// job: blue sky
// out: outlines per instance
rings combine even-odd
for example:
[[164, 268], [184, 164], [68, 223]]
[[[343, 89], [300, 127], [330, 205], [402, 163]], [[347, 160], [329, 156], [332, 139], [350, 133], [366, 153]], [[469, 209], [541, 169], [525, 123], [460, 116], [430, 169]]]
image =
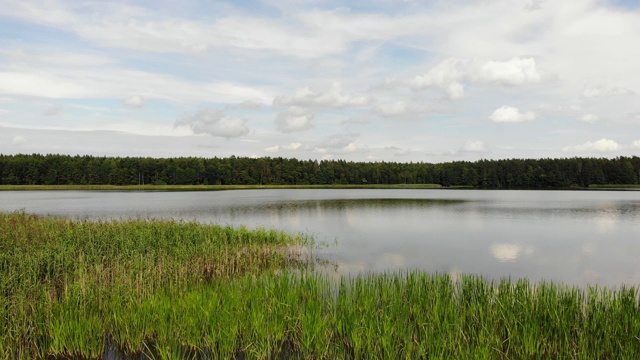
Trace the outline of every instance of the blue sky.
[[0, 154], [47, 153], [166, 157], [173, 156], [277, 156], [307, 159], [343, 159], [357, 161], [437, 162], [489, 158], [522, 158], [638, 155], [640, 151], [640, 45], [640, 8], [637, 1], [572, 0], [394, 1], [291, 1], [261, 0], [239, 2], [183, 1], [141, 1], [2, 0], [0, 8]]

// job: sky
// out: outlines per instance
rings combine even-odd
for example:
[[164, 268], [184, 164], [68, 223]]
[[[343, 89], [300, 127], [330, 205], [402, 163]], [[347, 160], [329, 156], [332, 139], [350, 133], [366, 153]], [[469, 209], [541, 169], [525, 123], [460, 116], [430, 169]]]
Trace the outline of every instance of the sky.
[[29, 153], [109, 156], [178, 157], [269, 157], [434, 163], [464, 160], [524, 158], [607, 157], [640, 155], [640, 0], [619, 0], [433, 0], [429, 1], [375, 0], [342, 1], [322, 0], [254, 0], [250, 1], [164, 0], [0, 0], [0, 154]]

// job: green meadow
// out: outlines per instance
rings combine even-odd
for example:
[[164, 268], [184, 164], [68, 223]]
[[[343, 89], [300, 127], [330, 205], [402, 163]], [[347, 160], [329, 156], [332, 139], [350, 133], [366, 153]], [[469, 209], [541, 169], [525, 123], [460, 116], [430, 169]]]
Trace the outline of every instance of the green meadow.
[[451, 276], [413, 271], [340, 277], [316, 270], [312, 238], [264, 229], [253, 230], [165, 220], [93, 221], [34, 216], [23, 213], [0, 213], [0, 359], [101, 359], [107, 351], [125, 357], [160, 359], [546, 359], [627, 359], [640, 357], [640, 307], [637, 288], [580, 288], [547, 282], [531, 283], [526, 280], [491, 281], [476, 275]]

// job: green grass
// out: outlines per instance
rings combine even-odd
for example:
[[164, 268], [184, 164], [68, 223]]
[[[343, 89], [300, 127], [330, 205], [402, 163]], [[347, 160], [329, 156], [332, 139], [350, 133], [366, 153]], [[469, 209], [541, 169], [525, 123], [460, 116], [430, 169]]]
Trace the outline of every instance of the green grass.
[[207, 191], [230, 190], [255, 189], [424, 189], [441, 188], [440, 184], [347, 184], [343, 185], [124, 185], [120, 186], [116, 185], [0, 185], [0, 191], [25, 191], [48, 190], [66, 190], [131, 191]]
[[[81, 353], [93, 357], [100, 351], [105, 332], [91, 333], [91, 327], [75, 326], [76, 322], [85, 320], [78, 317], [78, 311], [88, 311], [87, 320], [96, 324], [104, 324], [107, 316], [96, 311], [102, 308], [112, 312], [118, 307], [168, 289], [179, 292], [193, 286], [250, 273], [259, 273], [307, 266], [304, 251], [307, 240], [304, 236], [292, 236], [278, 231], [261, 229], [255, 230], [161, 220], [156, 221], [136, 220], [121, 222], [92, 222], [33, 216], [22, 213], [0, 213], [0, 358], [29, 358], [42, 357], [49, 352]], [[58, 340], [62, 334], [65, 341]]]
[[488, 281], [473, 274], [454, 279], [446, 275], [415, 271], [387, 274], [364, 274], [353, 277], [334, 277], [315, 272], [298, 250], [308, 239], [275, 231], [243, 229], [167, 221], [88, 222], [33, 216], [22, 213], [0, 214], [0, 359], [101, 358], [107, 339], [125, 354], [145, 353], [155, 359], [226, 359], [243, 356], [249, 359], [293, 358], [298, 359], [627, 359], [640, 358], [640, 307], [637, 288], [580, 288], [545, 282], [511, 281]]

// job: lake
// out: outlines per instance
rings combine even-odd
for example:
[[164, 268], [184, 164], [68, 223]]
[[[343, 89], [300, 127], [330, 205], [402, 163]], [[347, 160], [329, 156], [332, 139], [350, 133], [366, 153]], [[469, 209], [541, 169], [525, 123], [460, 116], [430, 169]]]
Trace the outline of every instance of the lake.
[[640, 191], [506, 191], [431, 189], [425, 190], [281, 189], [198, 192], [110, 192], [88, 191], [40, 191], [0, 192], [0, 211], [22, 210], [32, 213], [95, 219], [122, 219], [134, 217], [194, 220], [198, 222], [273, 228], [312, 235], [317, 241], [332, 244], [327, 248], [319, 253], [332, 262], [340, 274], [349, 274], [417, 269], [451, 274], [476, 273], [491, 279], [526, 277], [535, 281], [542, 279], [578, 285], [595, 284], [613, 286], [640, 284]]

